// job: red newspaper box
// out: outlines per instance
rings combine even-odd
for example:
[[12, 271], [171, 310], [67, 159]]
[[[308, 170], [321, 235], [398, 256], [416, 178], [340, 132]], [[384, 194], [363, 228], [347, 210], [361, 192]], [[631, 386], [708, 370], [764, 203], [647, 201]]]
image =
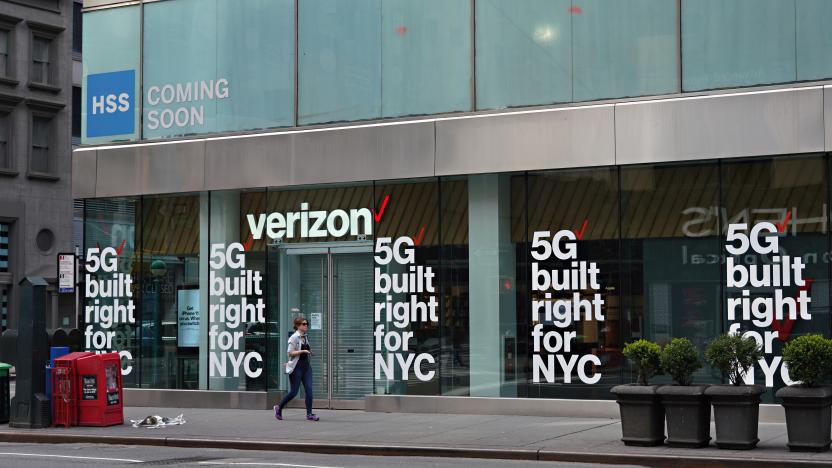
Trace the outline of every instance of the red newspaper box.
[[78, 425], [83, 426], [109, 426], [123, 424], [123, 393], [120, 357], [118, 353], [107, 353], [78, 358], [77, 364], [77, 376], [76, 381], [79, 385], [78, 416]]
[[77, 382], [78, 371], [77, 366], [79, 359], [95, 355], [89, 352], [75, 352], [58, 358], [54, 360], [52, 393], [53, 409], [52, 421], [54, 426], [62, 426], [67, 427], [78, 425], [78, 402], [80, 398], [80, 388]]

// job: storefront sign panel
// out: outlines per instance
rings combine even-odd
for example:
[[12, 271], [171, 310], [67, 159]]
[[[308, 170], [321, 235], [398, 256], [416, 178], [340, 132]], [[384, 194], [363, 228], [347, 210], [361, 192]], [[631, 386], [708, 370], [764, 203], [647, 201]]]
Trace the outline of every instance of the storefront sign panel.
[[266, 324], [263, 277], [260, 271], [246, 268], [246, 247], [238, 242], [227, 244], [211, 244], [209, 271], [209, 377], [238, 378], [243, 374], [252, 379], [259, 377], [263, 371], [263, 357], [260, 352], [246, 349], [245, 342], [246, 328], [248, 324]]
[[58, 293], [72, 293], [75, 289], [75, 258], [74, 254], [62, 253], [64, 254], [58, 254]]
[[177, 316], [178, 320], [177, 335], [177, 347], [199, 347], [200, 312], [199, 307], [200, 293], [200, 289], [180, 289], [177, 293]]
[[[765, 387], [774, 387], [777, 380], [788, 386], [794, 384], [782, 359], [776, 352], [774, 345], [784, 334], [788, 335], [796, 322], [812, 320], [810, 305], [812, 300], [811, 291], [813, 280], [805, 276], [806, 265], [801, 256], [791, 256], [783, 253], [780, 248], [780, 236], [784, 234], [788, 223], [788, 217], [783, 223], [759, 222], [751, 226], [747, 223], [736, 223], [728, 225], [725, 243], [726, 256], [725, 273], [726, 282], [725, 286], [729, 293], [726, 306], [729, 333], [754, 338], [762, 349], [764, 357], [758, 361], [758, 368], [764, 373]], [[744, 378], [746, 384], [754, 384], [756, 368], [751, 368]]]
[[124, 251], [124, 241], [119, 247], [89, 248], [86, 253], [85, 296], [84, 322], [86, 326], [84, 330], [84, 349], [98, 353], [118, 352], [122, 359], [122, 375], [129, 375], [132, 371], [133, 356], [129, 350], [118, 350], [116, 342], [117, 328], [123, 325], [134, 326], [136, 322], [135, 306], [132, 289], [133, 279], [131, 274], [118, 272], [119, 258]]
[[[597, 262], [579, 260], [576, 233], [570, 230], [561, 230], [552, 235], [551, 231], [538, 231], [534, 233], [531, 248], [531, 279], [533, 296], [532, 305], [532, 382], [556, 383], [559, 373], [562, 383], [571, 383], [574, 373], [583, 384], [597, 384], [601, 378], [601, 359], [595, 354], [579, 355], [573, 348], [578, 331], [568, 329], [583, 321], [605, 322], [604, 309], [605, 301], [602, 296]], [[542, 263], [554, 260], [569, 262], [567, 268], [551, 270], [542, 267]]]
[[87, 95], [86, 107], [87, 111], [86, 134], [87, 138], [134, 134], [135, 108], [135, 70], [123, 70], [111, 72], [87, 75]]
[[374, 255], [374, 292], [376, 296], [374, 318], [376, 326], [374, 332], [374, 380], [409, 380], [411, 373], [419, 380], [425, 382], [433, 380], [436, 374], [435, 370], [425, 368], [436, 363], [435, 357], [427, 352], [418, 353], [412, 342], [415, 333], [409, 330], [412, 323], [429, 323], [437, 325], [439, 321], [436, 280], [436, 274], [431, 266], [417, 266], [414, 248], [417, 242], [408, 235], [394, 239], [387, 237], [376, 239]]

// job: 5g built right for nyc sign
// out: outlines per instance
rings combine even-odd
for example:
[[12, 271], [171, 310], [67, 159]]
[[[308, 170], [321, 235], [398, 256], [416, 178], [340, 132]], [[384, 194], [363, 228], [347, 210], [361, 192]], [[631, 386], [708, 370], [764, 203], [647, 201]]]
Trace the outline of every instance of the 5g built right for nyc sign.
[[[732, 224], [728, 226], [725, 248], [727, 253], [726, 264], [726, 287], [729, 292], [740, 296], [727, 298], [727, 313], [729, 333], [753, 337], [762, 348], [765, 355], [758, 363], [765, 376], [765, 385], [773, 388], [775, 375], [779, 373], [784, 384], [793, 385], [781, 356], [773, 356], [773, 345], [775, 339], [785, 340], [779, 330], [749, 331], [742, 332], [741, 321], [748, 322], [759, 328], [779, 327], [781, 321], [811, 320], [809, 309], [811, 280], [804, 278], [805, 264], [800, 256], [780, 255], [778, 228], [772, 222], [761, 222], [750, 227], [745, 223]], [[746, 384], [754, 383], [754, 367], [744, 378]], [[786, 295], [784, 288], [798, 288], [796, 295]]]
[[[531, 248], [531, 271], [532, 291], [543, 296], [532, 301], [532, 321], [534, 325], [531, 335], [533, 345], [532, 372], [534, 383], [555, 383], [559, 372], [564, 383], [572, 383], [573, 372], [577, 374], [579, 381], [585, 384], [597, 384], [601, 378], [601, 360], [594, 354], [572, 354], [573, 342], [577, 337], [577, 332], [566, 329], [581, 321], [605, 322], [603, 309], [605, 302], [600, 291], [602, 287], [599, 281], [600, 270], [596, 262], [578, 259], [577, 234], [570, 230], [560, 230], [553, 235], [548, 231], [535, 231]], [[539, 264], [552, 261], [553, 257], [566, 268], [547, 270]], [[545, 331], [543, 321], [554, 324], [555, 330]], [[554, 299], [553, 293], [567, 296], [563, 299]], [[592, 293], [592, 299], [584, 298], [582, 293]], [[545, 361], [540, 354], [544, 349], [547, 353]]]

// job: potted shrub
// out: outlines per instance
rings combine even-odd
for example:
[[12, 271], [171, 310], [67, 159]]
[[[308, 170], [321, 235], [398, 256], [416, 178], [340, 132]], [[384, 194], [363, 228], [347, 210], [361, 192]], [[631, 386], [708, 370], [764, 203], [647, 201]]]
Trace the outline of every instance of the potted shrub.
[[775, 395], [782, 399], [782, 404], [785, 409], [788, 435], [788, 446], [791, 451], [827, 451], [830, 446], [830, 426], [832, 422], [830, 407], [832, 403], [832, 386], [818, 384], [829, 374], [832, 363], [832, 341], [816, 334], [800, 336], [786, 344], [783, 351], [783, 360], [788, 369], [790, 378], [801, 383], [779, 389]]
[[650, 446], [662, 444], [664, 437], [664, 414], [659, 395], [656, 392], [658, 385], [648, 385], [649, 378], [661, 373], [660, 356], [660, 347], [656, 344], [647, 340], [641, 339], [625, 345], [623, 353], [635, 367], [637, 374], [637, 384], [617, 385], [610, 390], [616, 397], [620, 410], [622, 430], [622, 441], [627, 445]]
[[661, 397], [667, 423], [667, 445], [681, 447], [703, 447], [708, 445], [710, 440], [710, 404], [705, 392], [707, 385], [692, 385], [692, 374], [702, 366], [699, 354], [691, 341], [685, 338], [675, 338], [664, 347], [661, 356], [661, 368], [672, 377], [674, 385], [663, 385], [656, 391]]
[[708, 345], [705, 355], [707, 361], [714, 367], [720, 370], [731, 384], [725, 385], [712, 385], [706, 389], [705, 394], [713, 404], [716, 429], [716, 445], [723, 449], [753, 449], [758, 442], [758, 425], [760, 396], [766, 389], [759, 385], [743, 385], [743, 379], [750, 367], [762, 357], [760, 347], [752, 337], [745, 338], [741, 335], [724, 334], [719, 336]]

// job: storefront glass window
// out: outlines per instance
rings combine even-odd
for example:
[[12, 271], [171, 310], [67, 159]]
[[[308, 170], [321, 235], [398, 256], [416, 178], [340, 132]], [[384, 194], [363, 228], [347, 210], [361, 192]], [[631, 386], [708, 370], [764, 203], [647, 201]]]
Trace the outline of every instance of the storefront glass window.
[[[83, 84], [82, 88], [81, 135], [83, 145], [117, 141], [135, 140], [140, 138], [140, 116], [137, 110], [140, 94], [138, 74], [140, 69], [140, 6], [130, 6], [89, 12], [83, 15], [83, 41], [85, 45], [85, 56], [82, 64]], [[106, 104], [106, 97], [110, 95], [124, 99], [114, 107]]]
[[[723, 237], [725, 256], [734, 264], [728, 265], [723, 278], [725, 309], [722, 315], [726, 330], [746, 333], [759, 339], [764, 349], [764, 361], [754, 367], [753, 382], [772, 388], [765, 396], [766, 401], [774, 403], [773, 392], [784, 384], [781, 358], [783, 345], [795, 336], [811, 333], [821, 333], [828, 337], [830, 330], [829, 301], [828, 177], [827, 160], [821, 156], [801, 156], [726, 162], [722, 163], [722, 203], [726, 233]], [[746, 251], [733, 253], [727, 249], [731, 232], [746, 233], [751, 239]], [[752, 226], [768, 222], [775, 232], [762, 232], [753, 236]], [[731, 306], [732, 300], [739, 301], [735, 307]], [[747, 224], [747, 230], [741, 228], [739, 224]], [[734, 245], [740, 245], [740, 241], [730, 241]], [[773, 253], [769, 246], [778, 247]], [[790, 316], [792, 310], [798, 315]]]
[[87, 199], [84, 204], [84, 264], [81, 269], [82, 300], [83, 308], [79, 316], [79, 328], [84, 335], [84, 350], [96, 352], [119, 351], [122, 355], [122, 365], [124, 387], [140, 387], [142, 380], [141, 331], [142, 325], [140, 313], [142, 285], [140, 271], [140, 253], [137, 247], [140, 243], [141, 204], [138, 198]]
[[[210, 211], [210, 219], [200, 221], [201, 232], [207, 232], [201, 239], [208, 239], [200, 248], [200, 266], [201, 278], [200, 299], [207, 307], [199, 306], [199, 321], [191, 326], [193, 336], [189, 339], [190, 345], [200, 347], [200, 369], [208, 369], [208, 388], [222, 390], [265, 390], [270, 370], [268, 366], [273, 343], [269, 340], [277, 331], [276, 312], [270, 307], [268, 291], [269, 277], [266, 270], [266, 239], [254, 239], [254, 233], [248, 221], [249, 215], [259, 217], [257, 206], [265, 200], [266, 190], [213, 192], [201, 195], [202, 213]], [[276, 356], [273, 364], [281, 361]], [[209, 338], [198, 341], [199, 336]], [[180, 308], [180, 314], [188, 312]], [[206, 201], [210, 208], [205, 208]]]
[[477, 107], [482, 109], [563, 102], [572, 101], [572, 39], [570, 7], [571, 0], [524, 0], [509, 2], [498, 0], [478, 0], [476, 4]]
[[[141, 269], [141, 311], [140, 320], [141, 360], [141, 386], [148, 388], [198, 389], [200, 384], [199, 347], [193, 345], [192, 335], [185, 330], [193, 321], [185, 312], [199, 302], [198, 298], [205, 285], [200, 283], [200, 195], [176, 195], [143, 197], [142, 204], [140, 253]], [[184, 319], [189, 325], [180, 324]], [[207, 340], [208, 336], [203, 334], [202, 339]]]
[[[706, 344], [722, 331], [720, 281], [722, 271], [718, 203], [718, 166], [715, 161], [684, 165], [623, 167], [621, 171], [621, 205], [622, 261], [621, 290], [624, 343], [643, 338], [665, 345], [673, 338], [684, 337], [690, 339], [703, 356]], [[694, 374], [694, 381], [704, 383], [718, 383], [720, 378], [706, 366]], [[626, 365], [624, 382], [632, 382], [636, 378], [631, 365]], [[670, 382], [669, 376], [654, 378], [656, 382]], [[620, 364], [623, 356], [617, 355]]]
[[424, 0], [416, 2], [409, 0], [383, 0], [382, 5], [381, 25], [382, 37], [381, 65], [382, 71], [382, 117], [427, 114], [471, 110], [471, 0]]
[[825, 0], [798, 0], [796, 4], [796, 26], [797, 80], [813, 80], [827, 78], [832, 76], [832, 63], [829, 52], [832, 48], [832, 31], [826, 26], [832, 18], [832, 3]]
[[[436, 395], [440, 393], [441, 353], [444, 338], [441, 333], [440, 238], [438, 184], [433, 180], [421, 182], [375, 184], [374, 193], [378, 219], [374, 252], [374, 301], [378, 316], [374, 318], [374, 391], [379, 394]], [[392, 256], [385, 253], [384, 248], [389, 249]]]
[[298, 0], [298, 27], [298, 124], [304, 124], [379, 118], [381, 113], [381, 0], [354, 0], [347, 2], [336, 0]]
[[384, 117], [470, 110], [471, 61], [470, 2], [466, 0], [433, 0], [418, 2], [398, 0], [357, 0], [346, 3], [335, 0], [300, 0], [299, 5], [298, 31], [299, 65], [299, 124], [304, 124], [371, 119]]
[[144, 29], [143, 125], [145, 139], [225, 131], [244, 130], [288, 126], [293, 124], [294, 42], [293, 26], [294, 20], [292, 0], [178, 0], [171, 2], [150, 3], [144, 6]]
[[795, 50], [795, 0], [682, 0], [682, 33], [683, 91], [689, 91], [794, 81], [796, 65]]
[[[830, 168], [825, 155], [798, 156], [470, 176], [338, 185], [85, 200], [84, 305], [80, 320], [87, 350], [121, 352], [126, 386], [144, 388], [243, 391], [287, 390], [285, 347], [297, 314], [308, 320], [316, 401], [362, 400], [366, 394], [607, 399], [610, 387], [635, 378], [621, 352], [623, 344], [643, 337], [663, 345], [676, 337], [689, 338], [700, 351], [719, 333], [736, 332], [759, 338], [766, 355], [748, 380], [771, 387], [765, 401], [789, 379], [781, 360], [783, 345], [796, 335], [830, 332], [828, 202]], [[697, 383], [720, 383], [723, 378], [707, 365], [693, 375]], [[738, 232], [751, 236], [744, 252], [733, 252]]]
[[526, 358], [531, 366], [527, 394], [531, 397], [554, 398], [610, 398], [608, 388], [621, 382], [622, 357], [620, 328], [627, 324], [622, 322], [620, 300], [619, 223], [618, 172], [613, 168], [533, 173], [528, 175], [527, 187], [528, 231], [524, 250], [529, 264], [526, 283], [518, 288], [529, 292], [531, 301], [529, 313], [524, 319], [528, 343]]
[[678, 90], [677, 29], [677, 6], [675, 2], [664, 0], [633, 0], [625, 2], [612, 2], [605, 0], [584, 0], [570, 8], [572, 19], [573, 49], [573, 79], [574, 101], [580, 101], [607, 98], [668, 93]]
[[526, 174], [518, 174], [511, 177], [510, 210], [511, 214], [511, 242], [514, 247], [516, 263], [515, 279], [514, 284], [508, 283], [514, 291], [516, 298], [516, 333], [517, 339], [513, 351], [515, 357], [514, 362], [509, 363], [514, 369], [515, 379], [518, 383], [517, 397], [532, 397], [537, 395], [538, 391], [531, 386], [532, 364], [531, 357], [533, 347], [531, 333], [535, 324], [530, 321], [533, 292], [529, 284], [530, 260], [528, 251], [529, 247], [527, 242], [529, 225], [528, 210], [528, 178]]
[[550, 0], [421, 0], [351, 0], [175, 0], [91, 11], [84, 14], [85, 53], [82, 94], [82, 142], [88, 144], [417, 115], [628, 97], [766, 84], [822, 79], [832, 77], [832, 65], [826, 52], [832, 47], [832, 34], [826, 28], [832, 8], [825, 0], [633, 0], [627, 2]]
[[477, 326], [471, 328], [469, 308], [470, 301], [469, 288], [469, 219], [468, 186], [466, 178], [442, 178], [440, 185], [441, 266], [440, 284], [441, 298], [441, 368], [441, 392], [445, 395], [465, 396], [469, 394], [470, 370], [470, 330], [478, 330]]

